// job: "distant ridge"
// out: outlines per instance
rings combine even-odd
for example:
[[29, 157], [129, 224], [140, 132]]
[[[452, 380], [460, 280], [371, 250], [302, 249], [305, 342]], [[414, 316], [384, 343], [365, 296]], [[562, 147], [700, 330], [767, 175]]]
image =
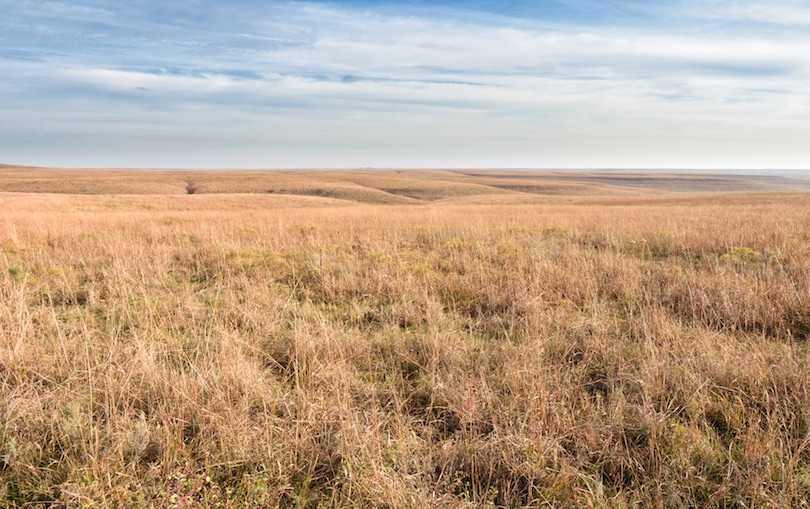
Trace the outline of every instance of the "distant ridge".
[[506, 167], [476, 168], [462, 167], [413, 168], [407, 167], [335, 167], [245, 168], [234, 167], [226, 168], [158, 167], [124, 167], [114, 166], [100, 167], [44, 166], [4, 163], [0, 163], [0, 170], [9, 169], [84, 171], [197, 171], [203, 172], [240, 171], [250, 172], [277, 171], [299, 171], [303, 172], [314, 171], [349, 172], [353, 171], [366, 172], [402, 172], [425, 171], [480, 172], [517, 173], [580, 174], [601, 174], [610, 175], [627, 174], [640, 175], [645, 174], [662, 176], [666, 175], [699, 177], [712, 176], [778, 177], [804, 179], [810, 179], [810, 169], [791, 169], [769, 168], [764, 169], [728, 168], [713, 169], [693, 168], [635, 168], [603, 167], [583, 168], [527, 167], [518, 168]]
[[0, 169], [44, 169], [46, 168], [35, 166], [20, 165], [10, 164], [6, 164], [0, 163]]
[[705, 172], [621, 171], [437, 169], [432, 170], [398, 169], [362, 170], [240, 170], [52, 168], [0, 164], [0, 192], [27, 193], [165, 195], [200, 194], [266, 194], [307, 196], [347, 202], [386, 204], [417, 204], [447, 200], [460, 201], [487, 196], [486, 200], [541, 200], [553, 196], [592, 196], [685, 193], [701, 193], [810, 192], [810, 179], [793, 176], [723, 172]]

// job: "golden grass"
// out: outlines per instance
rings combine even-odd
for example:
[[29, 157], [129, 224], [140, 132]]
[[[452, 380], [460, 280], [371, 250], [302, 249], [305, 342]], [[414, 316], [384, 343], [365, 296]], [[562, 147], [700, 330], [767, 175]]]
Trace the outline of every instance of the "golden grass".
[[0, 194], [0, 506], [115, 507], [801, 507], [810, 504], [810, 305], [810, 196], [801, 194], [558, 196], [491, 192], [464, 198], [470, 187], [458, 188], [454, 199], [427, 204], [426, 196], [449, 198], [450, 183], [436, 192], [380, 173], [351, 178], [376, 178], [374, 189], [408, 189], [412, 205], [352, 205], [342, 199], [273, 193], [178, 196]]
[[274, 194], [299, 195], [339, 199], [352, 202], [382, 204], [411, 204], [449, 200], [471, 199], [477, 201], [504, 198], [514, 201], [531, 200], [539, 196], [571, 195], [576, 196], [657, 194], [676, 191], [703, 192], [727, 192], [810, 191], [810, 181], [795, 178], [736, 175], [687, 175], [529, 171], [439, 170], [305, 170], [149, 170], [37, 168], [0, 165], [0, 192], [29, 193], [170, 195], [189, 194]]

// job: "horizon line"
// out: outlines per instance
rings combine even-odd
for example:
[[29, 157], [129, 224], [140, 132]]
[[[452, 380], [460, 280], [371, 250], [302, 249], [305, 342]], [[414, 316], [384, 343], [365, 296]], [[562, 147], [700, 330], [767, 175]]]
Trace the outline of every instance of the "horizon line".
[[672, 172], [679, 173], [700, 173], [719, 172], [725, 174], [733, 172], [742, 172], [746, 173], [761, 172], [810, 173], [810, 167], [798, 169], [772, 167], [746, 168], [724, 167], [646, 167], [642, 168], [628, 167], [514, 167], [436, 166], [347, 166], [325, 167], [316, 166], [304, 167], [194, 167], [128, 166], [103, 165], [95, 166], [56, 166], [6, 163], [0, 163], [0, 168], [23, 168], [49, 170], [95, 170], [170, 171], [534, 171], [557, 172], [597, 172], [660, 173]]

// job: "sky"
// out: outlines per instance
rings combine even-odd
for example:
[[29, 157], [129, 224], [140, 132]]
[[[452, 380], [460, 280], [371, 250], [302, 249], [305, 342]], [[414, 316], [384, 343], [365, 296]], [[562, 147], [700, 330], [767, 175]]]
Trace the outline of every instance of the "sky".
[[108, 0], [44, 1], [0, 0], [0, 163], [84, 167], [289, 168], [417, 167], [422, 168], [579, 168], [810, 169], [810, 0], [615, 0], [458, 1], [448, 0], [326, 0], [322, 1]]

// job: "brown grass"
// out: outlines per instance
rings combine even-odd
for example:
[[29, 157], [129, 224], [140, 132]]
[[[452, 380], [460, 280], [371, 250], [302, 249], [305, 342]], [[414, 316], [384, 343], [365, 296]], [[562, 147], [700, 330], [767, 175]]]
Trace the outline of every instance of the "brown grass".
[[523, 200], [557, 195], [576, 196], [657, 194], [672, 192], [788, 192], [810, 191], [810, 179], [748, 175], [726, 175], [654, 174], [607, 172], [499, 171], [467, 170], [289, 170], [150, 170], [37, 168], [0, 165], [0, 192], [83, 194], [261, 194], [303, 195], [377, 204], [411, 204], [470, 198]]
[[[206, 180], [194, 177], [200, 192], [187, 196], [183, 177], [174, 196], [0, 195], [0, 506], [111, 507], [802, 507], [810, 504], [810, 196], [801, 194], [550, 196], [487, 193], [464, 199], [465, 187], [451, 200], [426, 204], [430, 189], [399, 194], [420, 205], [352, 205], [339, 198], [267, 193], [206, 195]], [[378, 189], [406, 187], [394, 176], [368, 174]]]

